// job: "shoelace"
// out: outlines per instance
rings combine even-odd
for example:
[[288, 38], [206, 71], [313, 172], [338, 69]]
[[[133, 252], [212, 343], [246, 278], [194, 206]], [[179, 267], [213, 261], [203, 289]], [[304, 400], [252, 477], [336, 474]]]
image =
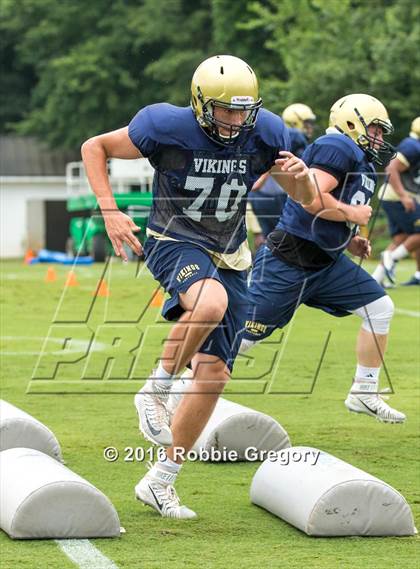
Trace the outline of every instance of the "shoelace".
[[168, 424], [169, 420], [168, 414], [165, 405], [161, 402], [159, 398], [154, 395], [150, 394], [145, 394], [145, 403], [147, 416], [153, 427], [160, 428], [162, 424]]
[[379, 412], [382, 418], [387, 418], [385, 419], [393, 418], [396, 414], [400, 414], [396, 410], [392, 408], [384, 401], [384, 397], [380, 395], [373, 396], [364, 396], [364, 401], [366, 405]]
[[161, 502], [163, 507], [163, 512], [170, 517], [176, 517], [179, 512], [180, 504], [180, 500], [173, 485], [169, 485], [153, 484], [153, 490], [158, 498]]
[[175, 489], [173, 485], [168, 485], [167, 488], [167, 494], [170, 504], [171, 507], [179, 507], [180, 505], [180, 500], [177, 494]]

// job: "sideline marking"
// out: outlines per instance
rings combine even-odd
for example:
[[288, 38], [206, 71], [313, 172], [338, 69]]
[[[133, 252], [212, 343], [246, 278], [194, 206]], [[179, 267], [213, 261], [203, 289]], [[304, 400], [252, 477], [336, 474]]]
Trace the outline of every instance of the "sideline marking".
[[398, 315], [399, 314], [410, 316], [416, 318], [420, 318], [420, 312], [416, 311], [408, 310], [406, 309], [396, 308], [395, 311]]
[[[67, 350], [66, 354], [85, 353], [89, 345], [89, 341], [72, 339], [73, 346], [72, 349]], [[0, 341], [7, 341], [11, 342], [25, 340], [41, 340], [45, 342], [45, 337], [17, 336], [1, 336]], [[2, 351], [2, 355], [15, 356], [23, 356], [34, 355], [39, 356], [40, 352], [39, 350], [35, 351]], [[103, 343], [97, 341], [91, 351], [104, 351], [107, 346]], [[65, 338], [48, 338], [48, 341], [54, 343], [61, 345], [65, 342]], [[58, 350], [56, 351], [44, 351], [43, 353], [47, 355], [58, 355], [62, 354], [62, 350]]]
[[118, 569], [118, 566], [112, 561], [100, 552], [88, 539], [68, 539], [66, 540], [55, 540], [59, 547], [72, 562], [76, 564], [82, 569]]

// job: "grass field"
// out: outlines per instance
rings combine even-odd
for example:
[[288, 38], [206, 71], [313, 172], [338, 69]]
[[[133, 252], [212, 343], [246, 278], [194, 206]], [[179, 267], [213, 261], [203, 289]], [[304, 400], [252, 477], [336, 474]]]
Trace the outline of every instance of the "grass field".
[[[146, 464], [124, 461], [125, 447], [148, 446], [139, 434], [132, 396], [156, 362], [167, 327], [159, 315], [159, 307], [146, 307], [157, 284], [144, 269], [136, 276], [136, 265], [113, 262], [106, 275], [111, 296], [94, 300], [93, 294], [105, 265], [76, 268], [77, 286], [64, 288], [68, 267], [55, 266], [57, 281], [45, 284], [46, 265], [23, 266], [21, 262], [5, 262], [2, 266], [2, 398], [27, 411], [49, 426], [59, 439], [67, 466], [100, 488], [114, 503], [126, 532], [120, 539], [93, 540], [96, 547], [120, 568], [137, 569], [225, 568], [229, 567], [302, 569], [409, 568], [419, 567], [418, 538], [311, 538], [249, 502], [249, 486], [259, 463], [214, 464], [186, 463], [177, 487], [184, 503], [199, 513], [199, 518], [191, 522], [166, 521], [134, 500], [133, 487], [146, 470]], [[418, 457], [419, 409], [419, 290], [400, 287], [389, 292], [397, 307], [386, 360], [388, 375], [395, 393], [390, 403], [409, 416], [405, 425], [384, 425], [368, 417], [348, 413], [343, 404], [354, 370], [354, 339], [360, 324], [356, 317], [336, 319], [302, 306], [281, 340], [281, 332], [250, 353], [254, 358], [239, 361], [226, 395], [231, 399], [271, 415], [287, 429], [293, 444], [316, 446], [390, 483], [407, 498], [418, 524], [420, 499]], [[0, 531], [1, 569], [63, 569], [75, 567], [53, 541], [13, 541]], [[120, 460], [110, 463], [103, 460], [103, 449], [111, 445], [120, 450]], [[402, 281], [413, 273], [412, 261], [400, 263], [398, 276]], [[61, 358], [63, 338], [76, 338], [70, 342], [66, 358]], [[95, 339], [90, 358], [83, 357], [94, 331]], [[328, 335], [330, 339], [315, 383], [314, 379]], [[390, 386], [386, 373], [382, 372], [381, 388]], [[112, 347], [112, 341], [117, 334], [122, 339]]]

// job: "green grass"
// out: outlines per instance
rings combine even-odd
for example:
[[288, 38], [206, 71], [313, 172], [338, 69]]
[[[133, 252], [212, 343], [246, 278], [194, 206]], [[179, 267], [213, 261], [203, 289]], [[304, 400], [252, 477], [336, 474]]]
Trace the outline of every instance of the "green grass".
[[[418, 567], [417, 538], [311, 538], [249, 502], [249, 486], [259, 464], [186, 464], [176, 486], [184, 502], [199, 513], [199, 519], [191, 522], [166, 521], [133, 499], [133, 487], [146, 470], [146, 464], [124, 461], [124, 447], [148, 446], [139, 435], [132, 396], [154, 365], [167, 329], [156, 308], [145, 309], [156, 284], [147, 272], [135, 279], [135, 266], [113, 262], [110, 280], [111, 297], [98, 299], [92, 307], [92, 294], [104, 265], [76, 268], [79, 285], [62, 294], [68, 267], [56, 267], [58, 281], [44, 284], [45, 266], [24, 266], [16, 261], [3, 264], [2, 329], [2, 397], [40, 419], [53, 430], [61, 444], [67, 466], [96, 485], [113, 501], [126, 532], [120, 539], [94, 541], [95, 545], [120, 568], [141, 569], [222, 568], [241, 565], [251, 568], [339, 568]], [[418, 317], [397, 312], [394, 318], [386, 362], [394, 393], [391, 404], [407, 413], [409, 419], [405, 425], [384, 425], [368, 417], [349, 414], [342, 404], [354, 371], [354, 340], [360, 324], [356, 317], [336, 319], [302, 306], [280, 344], [281, 332], [250, 354], [256, 358], [238, 361], [227, 397], [273, 416], [287, 429], [293, 444], [316, 446], [367, 471], [394, 486], [406, 497], [418, 522], [419, 510], [418, 439], [419, 291], [400, 287], [390, 292], [398, 309], [416, 312]], [[63, 569], [74, 567], [53, 541], [13, 541], [0, 531], [0, 564], [3, 569]], [[99, 340], [106, 345], [119, 329], [122, 340], [117, 348], [96, 352], [86, 366], [82, 348], [53, 373], [61, 338], [71, 336], [86, 340], [104, 323]], [[102, 459], [103, 448], [112, 445], [122, 452], [119, 460], [111, 464]], [[311, 388], [328, 332], [332, 335], [312, 394]], [[415, 269], [411, 260], [398, 266], [400, 281], [409, 277]], [[46, 352], [35, 372], [39, 352], [48, 333]], [[382, 371], [382, 388], [390, 384]], [[79, 380], [83, 374], [92, 379]], [[136, 379], [123, 379], [129, 374]]]

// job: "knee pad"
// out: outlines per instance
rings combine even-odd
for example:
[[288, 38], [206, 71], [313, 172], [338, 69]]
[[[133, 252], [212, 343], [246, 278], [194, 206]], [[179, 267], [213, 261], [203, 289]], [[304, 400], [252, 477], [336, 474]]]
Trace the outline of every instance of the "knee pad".
[[257, 341], [242, 339], [239, 349], [238, 353], [240, 354], [244, 354], [256, 344], [257, 344]]
[[389, 332], [390, 324], [394, 311], [394, 304], [389, 296], [386, 295], [372, 302], [353, 311], [352, 312], [363, 319], [362, 328], [369, 332], [384, 335]]

